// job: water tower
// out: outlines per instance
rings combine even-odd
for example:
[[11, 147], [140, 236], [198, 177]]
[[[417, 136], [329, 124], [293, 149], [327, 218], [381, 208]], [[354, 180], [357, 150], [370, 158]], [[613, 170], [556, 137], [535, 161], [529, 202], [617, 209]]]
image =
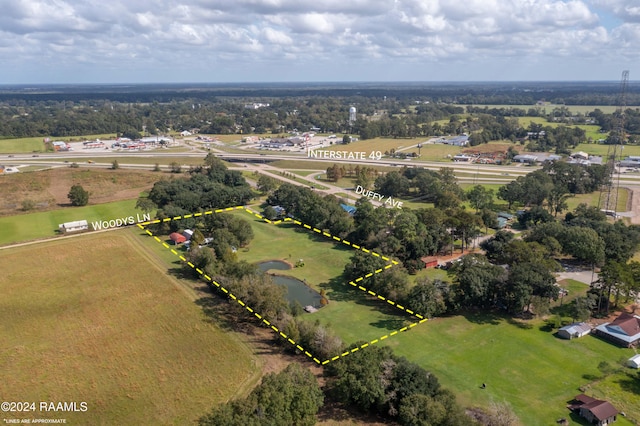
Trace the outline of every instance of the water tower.
[[353, 106], [349, 108], [349, 122], [352, 123], [356, 121], [356, 115], [357, 109]]

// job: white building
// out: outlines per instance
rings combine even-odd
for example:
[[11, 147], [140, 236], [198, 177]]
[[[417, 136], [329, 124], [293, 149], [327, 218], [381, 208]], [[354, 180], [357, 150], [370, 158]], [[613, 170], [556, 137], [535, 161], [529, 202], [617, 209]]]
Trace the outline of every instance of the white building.
[[584, 336], [590, 334], [592, 327], [588, 324], [583, 322], [579, 323], [574, 323], [563, 327], [558, 330], [558, 336], [562, 338], [567, 339], [579, 338]]
[[640, 354], [636, 354], [627, 361], [627, 365], [632, 368], [639, 369], [640, 369]]
[[76, 221], [59, 224], [59, 231], [63, 233], [67, 233], [84, 231], [89, 230], [89, 226], [87, 220], [79, 220], [81, 221]]

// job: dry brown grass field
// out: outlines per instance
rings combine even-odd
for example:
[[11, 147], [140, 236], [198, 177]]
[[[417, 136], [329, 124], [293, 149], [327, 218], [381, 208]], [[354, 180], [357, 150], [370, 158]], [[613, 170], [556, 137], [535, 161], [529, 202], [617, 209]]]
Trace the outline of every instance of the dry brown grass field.
[[[197, 305], [185, 295], [185, 289], [166, 273], [166, 266], [154, 259], [130, 230], [121, 230], [0, 251], [0, 269], [4, 272], [0, 284], [0, 343], [0, 364], [4, 373], [0, 385], [0, 394], [5, 401], [86, 401], [88, 412], [37, 414], [43, 418], [66, 418], [69, 424], [190, 424], [216, 404], [226, 400], [254, 385], [261, 372], [260, 363], [234, 333], [224, 331], [212, 324]], [[33, 417], [29, 412], [22, 417], [13, 412], [12, 418]]]
[[14, 214], [21, 208], [23, 200], [32, 200], [36, 205], [34, 211], [40, 211], [58, 207], [69, 203], [67, 195], [72, 185], [79, 184], [91, 193], [90, 204], [103, 203], [120, 200], [137, 198], [141, 192], [151, 189], [154, 182], [163, 178], [171, 178], [176, 175], [147, 171], [114, 170], [60, 168], [41, 171], [8, 175], [0, 177], [0, 215], [7, 214]]

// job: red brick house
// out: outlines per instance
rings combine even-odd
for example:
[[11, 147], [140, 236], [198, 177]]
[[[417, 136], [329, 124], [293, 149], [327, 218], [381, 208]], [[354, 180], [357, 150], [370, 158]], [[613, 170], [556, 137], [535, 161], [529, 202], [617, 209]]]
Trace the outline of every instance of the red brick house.
[[590, 423], [599, 426], [606, 426], [615, 422], [619, 411], [608, 402], [590, 397], [582, 394], [576, 396], [570, 404], [568, 408], [580, 416], [584, 418]]

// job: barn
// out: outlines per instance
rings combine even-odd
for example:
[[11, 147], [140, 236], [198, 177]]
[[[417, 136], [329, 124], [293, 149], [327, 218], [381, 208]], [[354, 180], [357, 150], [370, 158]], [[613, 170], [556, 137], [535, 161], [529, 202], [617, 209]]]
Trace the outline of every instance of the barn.
[[422, 257], [420, 260], [425, 264], [425, 268], [437, 267], [438, 263], [438, 258], [433, 256], [428, 256], [426, 257]]
[[175, 245], [183, 243], [188, 240], [186, 238], [186, 237], [181, 234], [177, 232], [176, 232], [169, 234], [169, 237], [173, 242]]

